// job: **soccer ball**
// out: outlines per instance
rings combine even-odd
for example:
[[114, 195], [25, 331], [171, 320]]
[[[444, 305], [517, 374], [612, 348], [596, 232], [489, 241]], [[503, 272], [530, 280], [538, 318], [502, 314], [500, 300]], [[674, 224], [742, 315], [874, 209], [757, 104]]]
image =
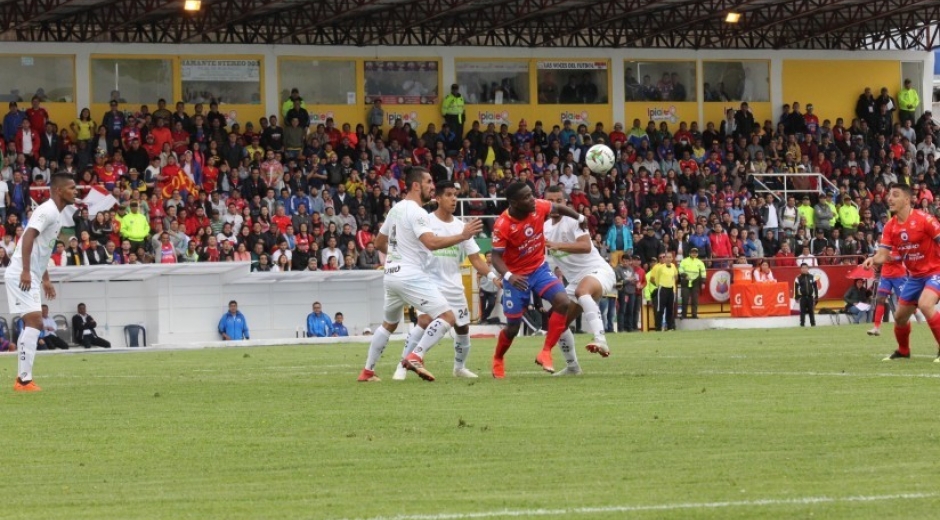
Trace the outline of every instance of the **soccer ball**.
[[606, 175], [614, 166], [615, 162], [615, 157], [613, 151], [607, 146], [603, 144], [598, 144], [591, 147], [587, 152], [585, 160], [586, 164], [592, 172], [602, 175]]

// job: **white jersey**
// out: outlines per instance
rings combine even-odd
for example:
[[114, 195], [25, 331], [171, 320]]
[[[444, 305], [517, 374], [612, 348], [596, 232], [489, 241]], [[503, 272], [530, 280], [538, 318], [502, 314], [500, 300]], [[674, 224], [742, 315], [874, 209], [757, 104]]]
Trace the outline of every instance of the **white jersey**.
[[[580, 281], [586, 275], [599, 269], [612, 271], [611, 267], [599, 254], [592, 243], [590, 252], [583, 254], [575, 254], [556, 250], [552, 250], [548, 257], [551, 267], [559, 267], [566, 279], [570, 282]], [[581, 229], [577, 221], [569, 217], [563, 217], [557, 224], [550, 218], [544, 223], [544, 236], [547, 241], [566, 243], [575, 243], [579, 237], [588, 235], [587, 231]]]
[[426, 233], [433, 233], [430, 223], [430, 216], [423, 208], [413, 201], [405, 199], [395, 204], [388, 214], [379, 232], [388, 237], [388, 249], [385, 266], [385, 275], [399, 278], [410, 278], [426, 276], [432, 259], [432, 252], [420, 241], [419, 237]]
[[[62, 225], [61, 212], [51, 199], [38, 206], [29, 218], [26, 229], [35, 229], [40, 233], [34, 241], [31, 254], [30, 270], [34, 285], [38, 283], [46, 271]], [[14, 250], [9, 267], [5, 270], [5, 279], [18, 279], [22, 273], [23, 263], [21, 241], [17, 245]]]
[[[479, 254], [480, 248], [472, 238], [453, 246], [436, 250], [432, 252], [433, 257], [430, 270], [434, 277], [441, 285], [442, 292], [463, 294], [464, 288], [460, 268], [466, 258], [471, 255]], [[464, 221], [454, 218], [449, 222], [443, 222], [432, 212], [430, 218], [430, 225], [435, 235], [439, 237], [453, 236], [461, 234], [464, 229]]]

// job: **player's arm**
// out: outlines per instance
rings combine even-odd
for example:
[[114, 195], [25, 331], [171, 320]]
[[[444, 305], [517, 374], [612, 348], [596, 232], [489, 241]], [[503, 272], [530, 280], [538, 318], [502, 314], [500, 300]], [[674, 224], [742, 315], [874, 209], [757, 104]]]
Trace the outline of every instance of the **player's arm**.
[[581, 225], [582, 229], [586, 227], [586, 219], [584, 215], [582, 215], [573, 209], [565, 205], [557, 204], [552, 204], [552, 213], [556, 213], [560, 215], [569, 217], [576, 220]]
[[499, 274], [494, 271], [486, 262], [483, 256], [478, 253], [467, 256], [472, 266], [480, 275], [485, 276], [501, 288], [502, 286], [502, 281]]
[[503, 249], [492, 249], [492, 256], [491, 261], [493, 267], [502, 278], [510, 283], [515, 289], [526, 291], [528, 287], [525, 276], [522, 276], [511, 273], [503, 258]]
[[588, 234], [584, 234], [577, 238], [575, 242], [562, 242], [546, 241], [546, 247], [550, 249], [575, 254], [587, 254], [591, 252], [592, 248], [592, 243]]
[[28, 226], [21, 239], [22, 257], [22, 273], [20, 279], [20, 288], [25, 291], [29, 291], [31, 287], [32, 283], [30, 271], [31, 265], [31, 254], [36, 239], [39, 235], [39, 230]]
[[473, 239], [482, 229], [482, 222], [478, 219], [473, 219], [465, 225], [463, 230], [459, 235], [445, 236], [443, 237], [435, 236], [433, 232], [427, 231], [421, 234], [419, 238], [423, 245], [432, 251], [457, 245], [464, 241]]
[[380, 232], [374, 237], [373, 242], [377, 250], [381, 251], [383, 254], [387, 254], [388, 236]]
[[879, 245], [873, 256], [866, 258], [862, 265], [865, 269], [870, 269], [874, 266], [880, 266], [887, 262], [891, 259], [891, 247], [884, 244], [879, 244]]

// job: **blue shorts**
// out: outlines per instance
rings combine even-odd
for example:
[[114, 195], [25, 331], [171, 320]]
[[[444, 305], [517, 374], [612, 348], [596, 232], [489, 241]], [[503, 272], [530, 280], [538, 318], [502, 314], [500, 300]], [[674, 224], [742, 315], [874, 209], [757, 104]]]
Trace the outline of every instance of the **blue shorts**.
[[900, 294], [905, 281], [908, 277], [896, 277], [892, 278], [881, 278], [877, 290], [877, 296], [889, 296], [893, 293]]
[[899, 301], [899, 305], [917, 306], [919, 300], [921, 295], [924, 290], [929, 290], [940, 294], [940, 275], [935, 275], [920, 278], [910, 277], [906, 278], [898, 294]]
[[541, 299], [551, 300], [559, 293], [564, 293], [565, 289], [562, 283], [551, 271], [547, 263], [546, 263], [527, 276], [528, 290], [520, 291], [507, 282], [503, 287], [502, 303], [503, 311], [508, 323], [518, 323], [526, 311], [531, 300], [530, 293], [535, 292]]

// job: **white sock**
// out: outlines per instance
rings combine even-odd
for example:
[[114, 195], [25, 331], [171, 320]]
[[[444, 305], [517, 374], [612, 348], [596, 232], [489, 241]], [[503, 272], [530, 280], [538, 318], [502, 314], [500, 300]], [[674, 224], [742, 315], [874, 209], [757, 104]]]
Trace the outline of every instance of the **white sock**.
[[427, 352], [440, 341], [443, 337], [447, 335], [451, 328], [451, 325], [445, 321], [438, 318], [433, 321], [427, 328], [423, 336], [415, 348], [412, 353], [423, 359]]
[[401, 359], [404, 360], [414, 349], [424, 334], [425, 329], [416, 324], [410, 332], [406, 340]]
[[469, 334], [465, 335], [457, 334], [454, 341], [455, 356], [454, 361], [454, 369], [457, 370], [465, 368], [465, 363], [471, 347]]
[[37, 328], [25, 327], [18, 339], [18, 377], [23, 382], [30, 382], [33, 378], [33, 365], [36, 354], [40, 332]]
[[388, 343], [391, 333], [383, 326], [378, 326], [373, 336], [369, 348], [365, 369], [373, 371]]
[[566, 361], [568, 367], [578, 366], [578, 361], [576, 353], [575, 341], [574, 336], [570, 329], [566, 329], [562, 334], [559, 339], [558, 345]]
[[598, 305], [590, 295], [578, 296], [578, 302], [584, 312], [582, 314], [588, 330], [596, 340], [605, 338], [605, 331], [603, 322], [600, 317], [600, 311]]

